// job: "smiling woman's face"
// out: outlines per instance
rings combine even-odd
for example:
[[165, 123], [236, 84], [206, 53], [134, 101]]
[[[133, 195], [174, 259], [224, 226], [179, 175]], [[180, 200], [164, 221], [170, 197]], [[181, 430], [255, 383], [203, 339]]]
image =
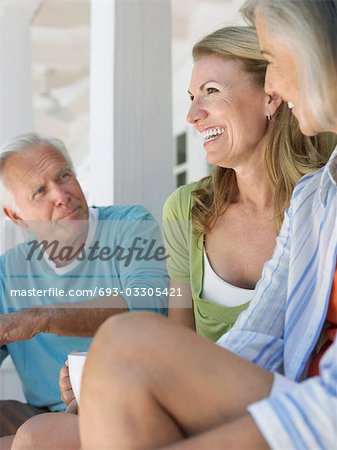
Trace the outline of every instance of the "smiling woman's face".
[[193, 69], [189, 91], [191, 99], [191, 105], [186, 119], [202, 134], [208, 162], [217, 166], [236, 169], [240, 167], [249, 167], [250, 161], [254, 162], [258, 158], [262, 158], [263, 141], [266, 133], [267, 125], [266, 116], [268, 112], [267, 106], [269, 99], [262, 87], [255, 86], [250, 75], [243, 71], [241, 65], [238, 61], [226, 59], [216, 55], [206, 55], [196, 61]]
[[314, 135], [318, 132], [313, 125], [310, 109], [306, 105], [305, 100], [300, 93], [302, 90], [300, 85], [302, 76], [305, 72], [299, 73], [296, 57], [289, 44], [283, 40], [274, 36], [268, 29], [266, 20], [262, 12], [257, 10], [255, 23], [258, 34], [261, 51], [268, 62], [265, 84], [265, 89], [268, 94], [278, 93], [288, 105], [295, 117], [298, 119], [301, 131], [307, 135]]

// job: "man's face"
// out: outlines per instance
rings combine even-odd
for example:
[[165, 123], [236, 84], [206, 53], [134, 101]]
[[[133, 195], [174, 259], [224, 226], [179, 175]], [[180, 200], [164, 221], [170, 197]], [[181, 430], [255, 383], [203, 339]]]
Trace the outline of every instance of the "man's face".
[[88, 221], [88, 206], [81, 188], [76, 177], [65, 158], [59, 151], [46, 144], [42, 144], [24, 153], [11, 156], [4, 165], [4, 181], [7, 188], [13, 194], [17, 207], [15, 212], [11, 211], [8, 215], [19, 224], [29, 228], [41, 239], [56, 239], [69, 241], [76, 240], [83, 231], [83, 221]]

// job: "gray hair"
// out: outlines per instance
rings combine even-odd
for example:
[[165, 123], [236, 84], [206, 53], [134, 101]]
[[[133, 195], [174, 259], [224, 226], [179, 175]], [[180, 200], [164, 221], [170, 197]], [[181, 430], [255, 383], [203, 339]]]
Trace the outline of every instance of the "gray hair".
[[14, 197], [5, 184], [4, 177], [4, 168], [6, 163], [10, 157], [16, 155], [30, 151], [34, 148], [42, 144], [47, 145], [56, 150], [63, 155], [72, 170], [74, 170], [73, 164], [64, 143], [60, 140], [55, 138], [42, 137], [34, 133], [25, 133], [27, 134], [20, 135], [12, 139], [0, 148], [0, 203], [2, 207], [8, 207], [13, 211], [17, 211], [17, 206]]
[[301, 96], [307, 108], [313, 116], [314, 128], [324, 131], [330, 130], [336, 126], [337, 104], [337, 91], [336, 87], [337, 67], [337, 0], [247, 0], [241, 8], [241, 12], [245, 19], [252, 25], [255, 21], [256, 8], [263, 13], [268, 28], [272, 33], [291, 45], [293, 49], [301, 75]]

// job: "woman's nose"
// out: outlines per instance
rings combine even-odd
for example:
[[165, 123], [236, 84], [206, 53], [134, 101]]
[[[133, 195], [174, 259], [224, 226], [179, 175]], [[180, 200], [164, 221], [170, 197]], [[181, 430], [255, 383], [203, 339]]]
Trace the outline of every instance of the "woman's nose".
[[206, 110], [200, 104], [200, 102], [194, 100], [192, 102], [186, 117], [187, 123], [188, 121], [191, 125], [195, 124], [199, 121], [204, 119], [207, 118], [208, 114]]

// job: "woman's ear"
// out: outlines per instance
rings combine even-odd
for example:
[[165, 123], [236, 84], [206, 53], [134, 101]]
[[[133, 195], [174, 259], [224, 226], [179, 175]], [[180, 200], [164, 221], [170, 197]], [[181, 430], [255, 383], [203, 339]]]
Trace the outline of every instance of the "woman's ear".
[[276, 112], [282, 103], [283, 101], [281, 97], [278, 94], [274, 93], [270, 95], [268, 94], [267, 93], [266, 98], [265, 113], [266, 117], [270, 120]]
[[26, 229], [27, 227], [27, 225], [19, 215], [10, 209], [6, 207], [4, 207], [3, 210], [4, 214], [8, 217], [15, 223], [22, 228]]

